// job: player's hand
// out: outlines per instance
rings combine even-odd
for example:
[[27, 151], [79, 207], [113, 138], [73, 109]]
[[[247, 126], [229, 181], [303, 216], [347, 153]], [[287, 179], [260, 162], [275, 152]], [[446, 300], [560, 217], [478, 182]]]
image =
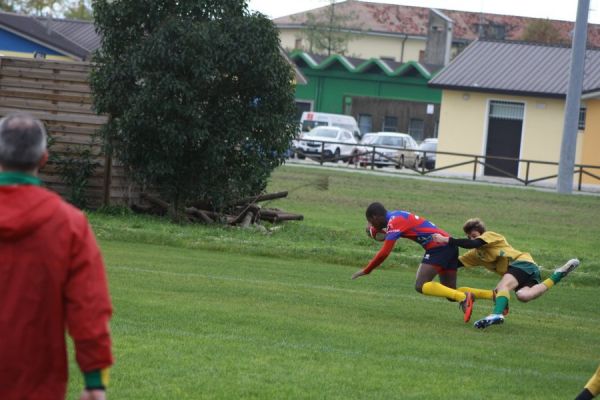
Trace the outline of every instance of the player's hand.
[[435, 233], [431, 235], [433, 241], [437, 243], [448, 243], [449, 239], [449, 238], [437, 233]]
[[362, 269], [358, 271], [353, 274], [351, 279], [353, 280], [364, 275], [366, 275], [364, 271]]
[[107, 399], [105, 390], [83, 390], [82, 394], [81, 392], [80, 400], [105, 400]]

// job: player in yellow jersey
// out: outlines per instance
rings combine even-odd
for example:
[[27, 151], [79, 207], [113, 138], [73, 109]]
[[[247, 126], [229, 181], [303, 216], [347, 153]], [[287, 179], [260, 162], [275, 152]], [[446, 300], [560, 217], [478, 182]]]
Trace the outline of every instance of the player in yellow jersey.
[[599, 366], [595, 373], [590, 379], [587, 383], [582, 391], [575, 400], [590, 400], [597, 396], [600, 392], [600, 368]]
[[475, 322], [474, 326], [480, 330], [492, 325], [504, 323], [504, 314], [508, 308], [510, 291], [515, 291], [516, 298], [523, 302], [527, 302], [540, 296], [552, 287], [573, 270], [579, 266], [579, 260], [571, 259], [564, 266], [557, 268], [550, 277], [542, 282], [539, 268], [529, 253], [522, 252], [513, 248], [502, 235], [486, 230], [484, 223], [478, 218], [467, 220], [462, 229], [467, 235], [468, 239], [457, 239], [445, 237], [441, 235], [433, 235], [432, 239], [437, 242], [444, 243], [470, 249], [467, 253], [459, 257], [459, 263], [466, 267], [482, 266], [502, 276], [494, 291], [469, 288], [460, 288], [456, 290], [472, 291], [476, 298], [496, 299], [493, 313]]

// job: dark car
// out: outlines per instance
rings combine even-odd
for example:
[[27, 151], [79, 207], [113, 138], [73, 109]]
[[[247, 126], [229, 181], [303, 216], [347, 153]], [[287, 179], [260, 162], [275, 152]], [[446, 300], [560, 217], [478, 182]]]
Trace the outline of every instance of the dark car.
[[434, 169], [436, 160], [436, 154], [438, 142], [438, 138], [430, 138], [424, 140], [419, 146], [419, 150], [416, 154], [416, 158], [415, 165], [416, 168], [423, 168], [423, 162], [425, 168], [429, 170]]

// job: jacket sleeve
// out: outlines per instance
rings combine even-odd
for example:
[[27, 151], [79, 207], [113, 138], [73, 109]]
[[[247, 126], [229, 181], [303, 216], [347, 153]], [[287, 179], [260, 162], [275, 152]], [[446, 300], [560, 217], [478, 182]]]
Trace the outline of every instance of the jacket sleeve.
[[83, 214], [77, 211], [78, 217], [74, 219], [71, 249], [71, 263], [66, 283], [65, 296], [67, 329], [74, 342], [76, 359], [82, 373], [104, 369], [112, 365], [113, 361], [111, 350], [111, 342], [109, 328], [109, 322], [112, 312], [104, 264], [91, 228]]

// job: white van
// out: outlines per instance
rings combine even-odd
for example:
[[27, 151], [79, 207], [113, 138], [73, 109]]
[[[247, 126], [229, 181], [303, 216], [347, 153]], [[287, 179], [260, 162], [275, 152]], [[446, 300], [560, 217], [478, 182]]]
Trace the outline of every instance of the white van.
[[304, 133], [309, 131], [318, 126], [330, 126], [339, 127], [352, 132], [356, 140], [359, 140], [361, 136], [357, 122], [354, 117], [347, 115], [336, 114], [317, 112], [303, 112], [301, 119], [301, 132]]

